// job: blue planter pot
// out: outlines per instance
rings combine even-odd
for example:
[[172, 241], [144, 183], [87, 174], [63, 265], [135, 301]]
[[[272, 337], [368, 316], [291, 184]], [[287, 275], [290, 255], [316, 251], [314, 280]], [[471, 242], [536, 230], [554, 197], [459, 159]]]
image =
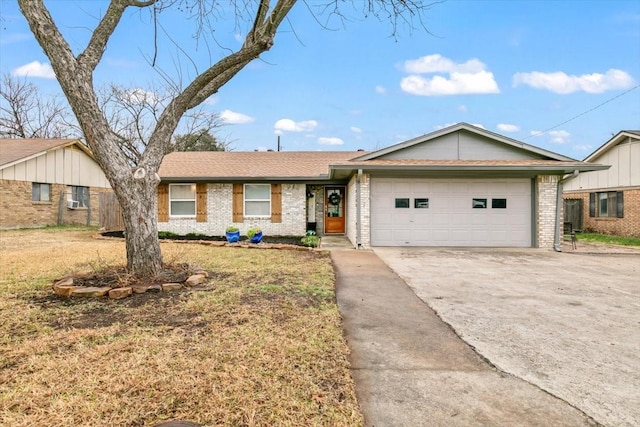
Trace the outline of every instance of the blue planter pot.
[[261, 240], [263, 236], [263, 234], [262, 232], [258, 232], [260, 233], [256, 233], [251, 239], [250, 237], [250, 242], [253, 243], [259, 243]]
[[230, 243], [234, 243], [239, 241], [240, 237], [240, 231], [235, 231], [237, 232], [226, 232], [226, 237], [228, 242]]

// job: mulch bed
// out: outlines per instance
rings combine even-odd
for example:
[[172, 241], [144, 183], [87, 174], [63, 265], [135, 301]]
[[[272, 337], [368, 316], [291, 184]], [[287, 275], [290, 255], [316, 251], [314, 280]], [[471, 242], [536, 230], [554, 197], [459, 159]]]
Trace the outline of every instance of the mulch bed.
[[[160, 240], [181, 241], [202, 241], [223, 242], [227, 241], [225, 236], [212, 236], [196, 234], [191, 235], [159, 236]], [[283, 245], [304, 246], [301, 241], [303, 236], [263, 236], [261, 243], [268, 244]], [[124, 238], [124, 231], [114, 231], [112, 232], [107, 232], [101, 233], [101, 236], [107, 237]], [[247, 236], [241, 236], [239, 243], [249, 243], [249, 240]]]

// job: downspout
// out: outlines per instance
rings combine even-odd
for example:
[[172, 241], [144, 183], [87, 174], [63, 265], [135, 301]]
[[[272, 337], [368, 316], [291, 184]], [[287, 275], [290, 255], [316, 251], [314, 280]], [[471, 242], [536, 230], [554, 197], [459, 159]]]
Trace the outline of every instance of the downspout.
[[361, 185], [362, 173], [363, 173], [362, 169], [358, 169], [358, 172], [356, 178], [356, 249], [361, 249], [361, 231], [362, 233], [361, 226]]
[[579, 170], [575, 169], [572, 174], [559, 180], [557, 184], [557, 194], [556, 207], [555, 222], [554, 243], [553, 247], [555, 252], [562, 252], [560, 237], [560, 218], [561, 208], [563, 201], [562, 197], [563, 183], [578, 176]]

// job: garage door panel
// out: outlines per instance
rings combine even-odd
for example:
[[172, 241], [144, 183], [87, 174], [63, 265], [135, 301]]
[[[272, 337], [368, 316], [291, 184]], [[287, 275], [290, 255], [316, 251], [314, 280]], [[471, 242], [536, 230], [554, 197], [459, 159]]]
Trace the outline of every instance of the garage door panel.
[[[531, 246], [531, 181], [527, 179], [413, 179], [373, 178], [371, 182], [371, 245], [390, 246], [500, 246], [527, 247]], [[410, 198], [410, 208], [395, 208], [395, 198]], [[487, 199], [486, 209], [472, 209], [474, 198]], [[414, 204], [416, 198], [428, 199], [428, 208], [417, 209]], [[506, 208], [492, 207], [492, 199], [506, 199]]]

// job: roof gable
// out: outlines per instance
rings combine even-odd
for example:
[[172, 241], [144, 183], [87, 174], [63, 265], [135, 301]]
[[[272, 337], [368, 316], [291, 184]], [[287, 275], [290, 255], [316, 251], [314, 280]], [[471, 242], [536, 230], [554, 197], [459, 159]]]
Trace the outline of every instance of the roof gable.
[[573, 159], [506, 137], [466, 123], [460, 123], [441, 130], [428, 134], [361, 156], [354, 160], [360, 161], [371, 160], [501, 160], [544, 160], [575, 161]]
[[80, 149], [93, 158], [91, 151], [78, 139], [0, 139], [0, 168], [5, 168], [44, 154], [49, 151], [57, 150], [58, 149], [75, 145]]
[[583, 160], [586, 162], [592, 162], [596, 160], [609, 151], [618, 145], [625, 142], [629, 140], [636, 140], [640, 141], [640, 131], [636, 130], [622, 130], [615, 135], [609, 140], [599, 147], [592, 153]]

